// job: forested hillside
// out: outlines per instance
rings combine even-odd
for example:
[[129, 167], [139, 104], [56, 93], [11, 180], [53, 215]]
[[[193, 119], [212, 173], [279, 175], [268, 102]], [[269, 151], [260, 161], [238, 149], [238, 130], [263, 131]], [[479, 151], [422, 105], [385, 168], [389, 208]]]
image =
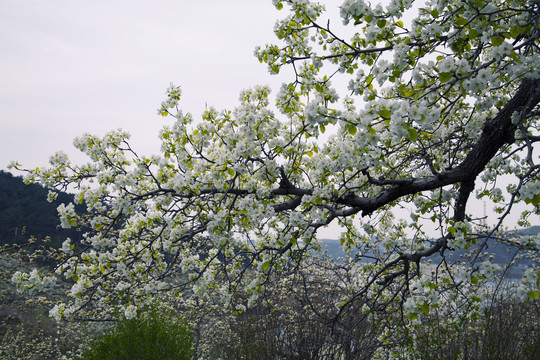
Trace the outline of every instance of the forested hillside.
[[[66, 230], [59, 227], [57, 207], [62, 203], [68, 203], [73, 201], [73, 195], [66, 193], [59, 193], [57, 199], [51, 203], [47, 201], [48, 190], [40, 185], [33, 183], [26, 185], [22, 177], [14, 176], [10, 172], [0, 171], [0, 243], [14, 243], [23, 241], [30, 236], [34, 236], [40, 238], [47, 236], [51, 237], [53, 245], [58, 246], [66, 237], [70, 237], [74, 239], [79, 238], [75, 229]], [[84, 211], [80, 207], [77, 211]]]

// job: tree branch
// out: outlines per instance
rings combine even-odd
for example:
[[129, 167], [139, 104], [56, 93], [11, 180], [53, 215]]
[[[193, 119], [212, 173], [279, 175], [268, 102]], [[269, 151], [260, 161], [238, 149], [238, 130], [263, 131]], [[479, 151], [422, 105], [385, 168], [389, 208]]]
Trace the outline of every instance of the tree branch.
[[[540, 79], [524, 79], [513, 97], [493, 119], [486, 120], [480, 137], [464, 159], [458, 166], [431, 177], [415, 179], [395, 185], [384, 190], [375, 198], [367, 198], [348, 194], [336, 201], [341, 204], [353, 207], [356, 212], [362, 212], [363, 216], [369, 215], [379, 208], [403, 196], [443, 187], [450, 184], [465, 183], [467, 189], [477, 176], [504, 145], [515, 142], [514, 134], [517, 126], [512, 120], [512, 115], [517, 112], [526, 117], [540, 101]], [[458, 214], [464, 213], [465, 209], [463, 204]], [[462, 197], [466, 196], [464, 191]]]

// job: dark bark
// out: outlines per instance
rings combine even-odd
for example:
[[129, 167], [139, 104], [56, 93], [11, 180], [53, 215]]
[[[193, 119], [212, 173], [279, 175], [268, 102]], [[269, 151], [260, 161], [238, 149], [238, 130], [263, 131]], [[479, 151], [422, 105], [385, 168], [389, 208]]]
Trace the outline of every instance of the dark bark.
[[[502, 147], [515, 141], [514, 134], [517, 128], [517, 124], [512, 122], [512, 114], [517, 112], [522, 119], [526, 118], [540, 102], [540, 79], [532, 80], [524, 79], [513, 98], [508, 102], [494, 118], [486, 120], [481, 136], [460, 164], [439, 174], [425, 178], [421, 178], [406, 180], [395, 186], [385, 189], [376, 198], [368, 198], [350, 195], [338, 199], [338, 203], [352, 207], [355, 212], [362, 212], [363, 216], [369, 215], [379, 208], [401, 197], [443, 187], [448, 185], [460, 183], [466, 184], [462, 189], [467, 189], [469, 193], [474, 189], [469, 186], [484, 169], [488, 163], [499, 151]], [[458, 217], [462, 217], [465, 211], [466, 193], [462, 192], [463, 200], [458, 202], [459, 208], [457, 213]]]

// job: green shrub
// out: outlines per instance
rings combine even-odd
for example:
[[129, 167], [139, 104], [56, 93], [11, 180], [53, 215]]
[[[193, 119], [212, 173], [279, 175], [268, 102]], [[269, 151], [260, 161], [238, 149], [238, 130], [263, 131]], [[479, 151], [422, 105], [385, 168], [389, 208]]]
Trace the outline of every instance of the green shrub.
[[168, 317], [155, 310], [141, 315], [134, 319], [121, 321], [113, 328], [109, 330], [92, 342], [90, 348], [83, 353], [81, 360], [152, 360], [156, 359], [165, 360], [192, 360], [192, 335], [190, 327], [181, 319]]

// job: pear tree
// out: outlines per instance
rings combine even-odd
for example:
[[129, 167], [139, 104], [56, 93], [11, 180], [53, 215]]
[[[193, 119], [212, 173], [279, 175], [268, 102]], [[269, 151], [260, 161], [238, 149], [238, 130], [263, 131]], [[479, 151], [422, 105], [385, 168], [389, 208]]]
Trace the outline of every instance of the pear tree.
[[[199, 120], [181, 109], [181, 87], [172, 85], [158, 110], [166, 123], [160, 132], [161, 154], [141, 156], [130, 145], [128, 133], [118, 129], [100, 137], [86, 133], [74, 140], [74, 146], [89, 157], [86, 164], [73, 164], [63, 152], [52, 155], [48, 167], [25, 170], [27, 182], [39, 182], [51, 189], [51, 199], [57, 190], [75, 191], [75, 202], [86, 205], [90, 217], [83, 219], [71, 203], [59, 206], [60, 222], [65, 228], [89, 225], [81, 243], [66, 242], [55, 274], [16, 273], [13, 279], [21, 291], [43, 290], [58, 276], [73, 280], [68, 301], [50, 310], [56, 319], [72, 319], [87, 306], [118, 308], [128, 318], [161, 295], [196, 296], [212, 290], [227, 307], [239, 289], [250, 294], [245, 306], [249, 306], [262, 295], [269, 275], [292, 270], [321, 245], [319, 230], [335, 226], [343, 249], [349, 253], [347, 296], [335, 300], [342, 309], [362, 298], [366, 313], [397, 304], [412, 321], [437, 306], [479, 307], [482, 289], [495, 279], [502, 267], [481, 256], [489, 236], [494, 236], [511, 213], [520, 212], [519, 226], [538, 220], [540, 200], [539, 126], [540, 112], [540, 2], [527, 0], [392, 0], [376, 5], [363, 0], [344, 0], [339, 9], [339, 19], [327, 19], [325, 5], [309, 0], [273, 0], [274, 5], [287, 14], [275, 24], [276, 43], [256, 48], [255, 56], [272, 74], [291, 73], [278, 90], [259, 85], [241, 92], [238, 105], [227, 110], [207, 109]], [[535, 266], [526, 269], [516, 288], [522, 298], [539, 298], [540, 272]], [[470, 206], [473, 197], [495, 203], [498, 221], [488, 225]], [[509, 242], [534, 256], [540, 248], [539, 237], [523, 237]], [[457, 261], [451, 254], [465, 251], [469, 256]], [[396, 216], [395, 209], [406, 209], [406, 218]], [[23, 166], [13, 162], [12, 167], [24, 170]]]

